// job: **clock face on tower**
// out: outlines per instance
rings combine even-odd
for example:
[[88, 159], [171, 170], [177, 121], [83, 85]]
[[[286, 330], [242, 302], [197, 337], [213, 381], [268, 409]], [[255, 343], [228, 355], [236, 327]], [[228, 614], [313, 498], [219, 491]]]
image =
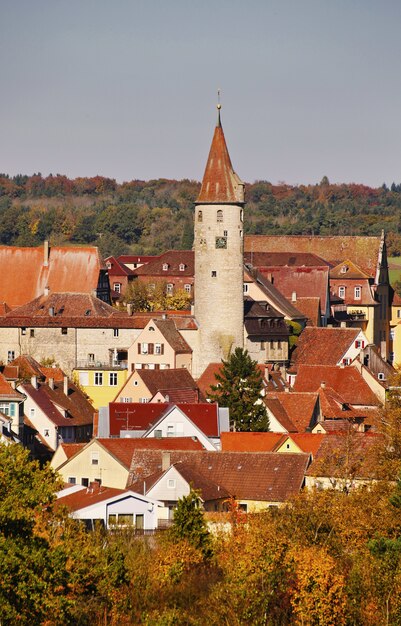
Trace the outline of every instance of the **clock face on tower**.
[[225, 236], [221, 237], [216, 237], [215, 243], [215, 247], [221, 249], [226, 249], [227, 247], [227, 237], [223, 237]]

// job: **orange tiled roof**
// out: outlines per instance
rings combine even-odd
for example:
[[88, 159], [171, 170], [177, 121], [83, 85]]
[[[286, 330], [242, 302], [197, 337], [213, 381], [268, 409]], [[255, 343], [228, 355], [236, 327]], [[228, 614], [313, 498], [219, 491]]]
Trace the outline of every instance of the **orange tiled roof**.
[[128, 469], [130, 466], [133, 454], [137, 450], [156, 450], [160, 451], [187, 450], [200, 450], [204, 448], [200, 442], [189, 437], [173, 437], [169, 438], [149, 438], [115, 439], [96, 439], [111, 454], [116, 458]]
[[335, 366], [300, 364], [297, 368], [297, 374], [293, 388], [296, 392], [316, 392], [320, 387], [322, 382], [336, 391], [337, 391], [346, 403], [354, 405], [373, 406], [377, 407], [380, 403], [358, 370], [354, 367], [347, 368]]
[[36, 298], [44, 293], [45, 287], [49, 287], [51, 292], [82, 292], [91, 293], [98, 286], [100, 270], [105, 267], [96, 247], [69, 247], [51, 246], [46, 266], [43, 247], [22, 247], [0, 246], [0, 265], [2, 269], [2, 278], [0, 292], [1, 300], [7, 303], [12, 308], [19, 306]]
[[354, 329], [350, 328], [332, 328], [306, 327], [302, 332], [298, 340], [297, 346], [293, 354], [293, 363], [296, 367], [301, 364], [316, 365], [337, 365], [355, 340], [360, 332], [359, 328]]
[[222, 432], [220, 437], [221, 441], [221, 447], [222, 451], [242, 452], [271, 452], [277, 450], [277, 445], [286, 438], [286, 435], [282, 433], [268, 432]]
[[202, 182], [200, 193], [196, 203], [219, 203], [244, 204], [244, 185], [233, 169], [227, 147], [219, 113], [217, 126], [216, 126]]
[[297, 295], [296, 304], [297, 309], [307, 317], [307, 324], [314, 326], [321, 326], [321, 315], [320, 298], [316, 297], [298, 297]]
[[282, 425], [289, 432], [304, 432], [313, 425], [313, 421], [315, 414], [318, 395], [315, 393], [279, 392], [274, 394], [270, 393], [266, 394], [264, 401], [268, 407]]

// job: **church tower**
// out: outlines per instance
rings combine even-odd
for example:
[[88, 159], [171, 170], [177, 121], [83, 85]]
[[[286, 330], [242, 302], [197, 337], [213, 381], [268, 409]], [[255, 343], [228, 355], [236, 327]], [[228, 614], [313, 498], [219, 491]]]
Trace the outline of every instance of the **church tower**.
[[221, 123], [219, 103], [217, 121], [199, 196], [195, 208], [194, 232], [195, 272], [195, 316], [199, 325], [198, 338], [198, 348], [194, 354], [193, 372], [195, 377], [199, 376], [208, 364], [226, 359], [236, 347], [243, 347], [244, 338], [243, 319], [243, 226], [244, 184], [233, 170]]

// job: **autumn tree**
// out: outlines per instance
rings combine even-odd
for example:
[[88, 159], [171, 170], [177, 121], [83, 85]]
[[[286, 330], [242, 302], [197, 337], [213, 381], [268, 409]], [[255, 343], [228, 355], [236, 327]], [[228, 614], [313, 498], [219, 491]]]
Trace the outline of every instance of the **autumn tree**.
[[256, 362], [252, 360], [247, 350], [237, 347], [227, 360], [223, 360], [221, 369], [215, 376], [217, 383], [211, 387], [212, 391], [209, 394], [209, 399], [214, 402], [218, 402], [221, 406], [228, 407], [230, 412], [230, 426], [233, 431], [269, 431], [269, 421], [265, 406], [262, 400], [263, 381], [261, 372]]
[[191, 488], [190, 493], [178, 500], [174, 515], [173, 525], [170, 531], [171, 537], [176, 540], [186, 540], [194, 548], [200, 551], [206, 559], [212, 555], [212, 546], [211, 537], [206, 524], [201, 504], [201, 500], [199, 492]]

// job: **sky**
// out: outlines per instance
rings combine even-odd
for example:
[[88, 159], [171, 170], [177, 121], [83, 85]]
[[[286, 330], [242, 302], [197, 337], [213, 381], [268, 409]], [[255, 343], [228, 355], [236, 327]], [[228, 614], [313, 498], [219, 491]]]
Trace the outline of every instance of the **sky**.
[[103, 175], [121, 181], [162, 178], [202, 180], [216, 118], [217, 90], [221, 89], [222, 123], [234, 168], [243, 181], [265, 180], [293, 184], [316, 184], [326, 175], [332, 183], [353, 182], [374, 186], [401, 182], [401, 1], [395, 0], [0, 0], [0, 171], [7, 174], [60, 173], [71, 177]]

